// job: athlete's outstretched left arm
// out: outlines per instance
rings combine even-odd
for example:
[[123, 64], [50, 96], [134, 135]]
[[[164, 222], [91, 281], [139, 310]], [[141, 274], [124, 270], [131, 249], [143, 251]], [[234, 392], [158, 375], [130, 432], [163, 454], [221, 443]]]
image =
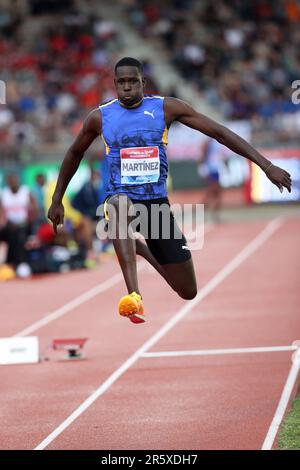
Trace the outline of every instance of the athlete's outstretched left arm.
[[176, 120], [213, 138], [236, 153], [250, 160], [258, 165], [265, 172], [267, 177], [282, 191], [284, 186], [291, 192], [291, 177], [289, 173], [281, 168], [271, 164], [271, 162], [262, 155], [243, 139], [229, 129], [193, 109], [190, 105], [178, 99], [169, 97], [165, 99], [164, 108], [166, 122], [168, 126]]
[[48, 212], [48, 217], [52, 222], [55, 233], [58, 226], [63, 224], [64, 216], [64, 209], [62, 200], [67, 187], [71, 179], [75, 174], [84, 155], [84, 153], [95, 139], [102, 133], [102, 121], [101, 114], [97, 108], [89, 113], [83, 124], [82, 128], [75, 140], [67, 152], [62, 163], [59, 174], [55, 190], [52, 199], [52, 203]]

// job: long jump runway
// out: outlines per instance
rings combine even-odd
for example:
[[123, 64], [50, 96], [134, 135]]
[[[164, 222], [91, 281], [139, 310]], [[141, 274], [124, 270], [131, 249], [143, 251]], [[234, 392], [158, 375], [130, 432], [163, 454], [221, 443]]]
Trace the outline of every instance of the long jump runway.
[[[50, 353], [50, 360], [34, 365], [2, 366], [0, 414], [2, 422], [0, 444], [3, 449], [261, 449], [268, 434], [275, 430], [273, 422], [292, 365], [292, 357], [297, 352], [293, 342], [300, 339], [299, 294], [298, 283], [300, 266], [299, 241], [300, 218], [224, 224], [207, 232], [203, 249], [193, 253], [199, 288], [198, 296], [190, 302], [180, 299], [158, 275], [147, 268], [143, 260], [139, 262], [139, 278], [148, 322], [143, 325], [134, 325], [117, 315], [117, 303], [126, 290], [117, 263], [113, 260], [93, 271], [50, 276], [30, 281], [13, 281], [1, 286], [1, 336], [38, 335], [42, 356], [47, 354], [52, 338], [84, 336], [90, 338], [85, 347], [86, 361], [62, 362]], [[276, 445], [275, 435], [267, 440], [266, 449]], [[294, 381], [289, 392], [295, 393]]]

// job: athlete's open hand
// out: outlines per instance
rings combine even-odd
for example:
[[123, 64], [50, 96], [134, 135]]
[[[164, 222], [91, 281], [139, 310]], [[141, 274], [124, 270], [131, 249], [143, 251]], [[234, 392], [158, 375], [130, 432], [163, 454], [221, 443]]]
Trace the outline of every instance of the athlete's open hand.
[[48, 212], [48, 217], [51, 221], [53, 225], [54, 232], [57, 233], [57, 229], [61, 229], [63, 227], [64, 217], [64, 207], [62, 203], [60, 203], [52, 202]]
[[279, 167], [272, 164], [267, 170], [266, 173], [265, 171], [267, 177], [269, 178], [271, 182], [277, 186], [282, 193], [283, 191], [283, 187], [287, 188], [290, 193], [291, 191], [291, 184], [292, 186], [291, 176], [288, 172]]

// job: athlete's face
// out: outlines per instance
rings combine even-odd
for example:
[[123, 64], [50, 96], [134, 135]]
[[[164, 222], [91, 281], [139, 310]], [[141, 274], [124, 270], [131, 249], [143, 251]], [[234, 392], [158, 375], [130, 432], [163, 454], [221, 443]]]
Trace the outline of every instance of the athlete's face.
[[114, 81], [117, 92], [118, 100], [126, 106], [131, 106], [139, 102], [143, 98], [144, 88], [144, 80], [137, 67], [131, 66], [121, 66], [117, 68]]

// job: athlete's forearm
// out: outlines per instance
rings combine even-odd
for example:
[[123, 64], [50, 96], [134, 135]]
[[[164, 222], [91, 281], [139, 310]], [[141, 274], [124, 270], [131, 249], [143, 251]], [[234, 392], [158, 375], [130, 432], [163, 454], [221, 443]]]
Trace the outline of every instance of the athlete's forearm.
[[75, 153], [72, 149], [69, 149], [66, 154], [61, 166], [56, 186], [52, 199], [54, 202], [59, 203], [61, 202], [68, 185], [70, 181], [76, 172], [83, 157], [83, 155]]
[[223, 128], [219, 135], [217, 139], [220, 143], [224, 145], [236, 153], [250, 160], [258, 165], [264, 172], [270, 165], [270, 161], [262, 155], [254, 148], [247, 142], [242, 138], [230, 130], [222, 126]]

